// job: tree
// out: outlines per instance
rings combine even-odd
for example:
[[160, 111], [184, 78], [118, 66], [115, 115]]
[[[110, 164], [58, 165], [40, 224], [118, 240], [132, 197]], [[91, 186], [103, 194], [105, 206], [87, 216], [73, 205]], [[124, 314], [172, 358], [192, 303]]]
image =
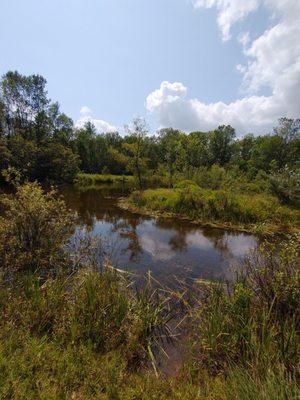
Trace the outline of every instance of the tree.
[[161, 158], [165, 163], [167, 167], [169, 178], [169, 186], [172, 187], [173, 185], [173, 177], [175, 172], [179, 165], [183, 166], [185, 158], [185, 153], [183, 145], [183, 133], [179, 131], [172, 128], [166, 128], [162, 129], [158, 132], [161, 149]]
[[78, 155], [73, 153], [71, 149], [64, 146], [60, 143], [56, 142], [50, 142], [39, 148], [37, 157], [37, 161], [38, 169], [35, 175], [39, 181], [43, 181], [47, 179], [58, 182], [61, 181], [68, 182], [72, 182], [76, 175], [79, 171], [79, 166], [80, 160]]
[[290, 165], [296, 162], [300, 162], [300, 119], [296, 119], [280, 118], [278, 126], [274, 128], [274, 134], [282, 140], [282, 147], [279, 156], [278, 163], [281, 169], [286, 165]]
[[59, 105], [57, 102], [51, 104], [48, 111], [49, 121], [51, 133], [51, 137], [55, 140], [59, 142], [64, 145], [68, 145], [73, 138], [73, 123], [72, 119], [65, 114], [60, 112]]
[[195, 131], [197, 132], [191, 132], [188, 136], [187, 134], [186, 146], [187, 164], [194, 168], [198, 168], [201, 166], [205, 166], [208, 164], [209, 156], [208, 141], [208, 137], [207, 133], [203, 132]]
[[283, 139], [284, 142], [287, 143], [291, 142], [291, 141], [296, 139], [300, 139], [300, 119], [290, 119], [283, 117], [285, 118], [280, 118], [278, 121], [279, 125], [278, 126], [274, 128], [274, 133]]
[[209, 147], [211, 155], [211, 164], [218, 164], [221, 166], [223, 166], [229, 162], [231, 158], [233, 151], [233, 147], [235, 135], [235, 131], [229, 124], [220, 126], [210, 134], [210, 140]]
[[8, 168], [11, 162], [11, 153], [7, 146], [5, 139], [1, 139], [0, 137], [0, 181], [1, 179], [1, 171]]
[[96, 128], [91, 122], [87, 122], [84, 127], [76, 131], [75, 136], [75, 144], [76, 150], [80, 157], [82, 170], [89, 173], [95, 172], [93, 169], [94, 147], [94, 140], [96, 136]]
[[39, 132], [39, 126], [42, 119], [37, 117], [45, 115], [47, 106], [49, 102], [47, 98], [47, 93], [45, 88], [46, 84], [46, 79], [39, 75], [34, 75], [26, 76], [19, 74], [16, 70], [15, 72], [9, 71], [2, 77], [1, 88], [1, 96], [5, 109], [7, 117], [8, 134], [19, 132], [26, 136], [25, 139], [32, 139], [32, 129], [35, 124], [35, 129]]
[[8, 138], [8, 147], [11, 154], [10, 165], [22, 173], [22, 178], [27, 178], [31, 180], [36, 179], [36, 172], [38, 169], [37, 162], [37, 158], [38, 148], [35, 142], [30, 140], [26, 140], [22, 135], [14, 135]]
[[123, 146], [126, 151], [131, 155], [131, 159], [129, 159], [128, 170], [134, 174], [137, 177], [140, 190], [143, 186], [143, 182], [142, 177], [145, 172], [147, 165], [148, 160], [145, 156], [145, 139], [148, 132], [147, 126], [145, 120], [139, 117], [133, 120], [132, 126], [125, 127], [128, 134], [132, 139], [132, 143], [124, 143]]
[[252, 154], [256, 139], [255, 138], [252, 134], [247, 134], [241, 139], [235, 142], [233, 148], [233, 154], [232, 163], [238, 166], [241, 170], [246, 171], [248, 167], [248, 162], [250, 159]]

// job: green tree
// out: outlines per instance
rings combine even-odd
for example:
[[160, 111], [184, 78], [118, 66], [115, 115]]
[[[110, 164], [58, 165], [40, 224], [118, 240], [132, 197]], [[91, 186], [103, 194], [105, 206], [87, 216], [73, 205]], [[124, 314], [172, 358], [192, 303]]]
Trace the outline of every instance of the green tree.
[[44, 118], [47, 106], [49, 102], [47, 98], [47, 93], [45, 88], [46, 84], [46, 80], [41, 75], [34, 75], [26, 76], [19, 74], [16, 70], [15, 72], [9, 71], [2, 77], [1, 86], [1, 96], [6, 112], [8, 129], [7, 134], [16, 133], [24, 134], [26, 139], [32, 139], [33, 131], [35, 127], [37, 138], [39, 134], [41, 126], [41, 122]]
[[128, 170], [134, 174], [137, 178], [140, 189], [143, 187], [143, 176], [147, 168], [148, 159], [145, 156], [145, 139], [148, 132], [147, 126], [145, 120], [139, 117], [133, 120], [132, 126], [127, 126], [126, 130], [128, 134], [132, 139], [132, 143], [124, 143], [123, 148], [128, 152], [131, 157], [127, 166]]
[[76, 175], [79, 171], [79, 166], [80, 160], [78, 155], [73, 153], [73, 151], [69, 148], [64, 146], [60, 143], [54, 142], [50, 142], [38, 150], [37, 161], [38, 169], [36, 173], [36, 177], [39, 181], [43, 181], [47, 179], [58, 182], [61, 181], [68, 182], [72, 182]]
[[172, 128], [166, 128], [159, 131], [159, 138], [161, 149], [161, 157], [167, 168], [169, 180], [169, 186], [172, 187], [173, 185], [173, 179], [175, 171], [178, 169], [180, 165], [183, 166], [185, 159], [185, 151], [183, 145], [183, 140], [184, 134], [181, 132]]
[[235, 131], [229, 124], [220, 126], [210, 134], [210, 139], [209, 146], [211, 158], [211, 164], [218, 164], [222, 166], [226, 165], [231, 159], [233, 152], [233, 147], [235, 135]]

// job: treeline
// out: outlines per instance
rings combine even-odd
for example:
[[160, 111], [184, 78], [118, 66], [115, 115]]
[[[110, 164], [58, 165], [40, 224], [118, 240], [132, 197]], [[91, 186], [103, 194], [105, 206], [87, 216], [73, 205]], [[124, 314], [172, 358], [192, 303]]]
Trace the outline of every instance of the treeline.
[[75, 127], [72, 120], [60, 110], [59, 104], [51, 102], [47, 95], [45, 78], [38, 75], [24, 76], [16, 72], [9, 72], [2, 76], [0, 98], [0, 171], [12, 167], [20, 171], [25, 178], [32, 180], [72, 181], [79, 171], [90, 173], [133, 174], [141, 187], [148, 175], [165, 176], [169, 186], [173, 185], [174, 177], [178, 171], [187, 179], [191, 179], [197, 170], [218, 165], [227, 169], [232, 167], [246, 175], [249, 180], [254, 179], [259, 172], [274, 173], [285, 168], [293, 170], [299, 166], [300, 154], [300, 119], [292, 119], [282, 118], [272, 134], [254, 137], [251, 133], [239, 139], [231, 126], [221, 126], [210, 132], [192, 132], [188, 134], [172, 128], [162, 129], [152, 135], [148, 130], [145, 121], [140, 118], [135, 119], [131, 125], [125, 128], [125, 135], [121, 136], [118, 132], [102, 134], [97, 134], [95, 127], [89, 122], [81, 129]]

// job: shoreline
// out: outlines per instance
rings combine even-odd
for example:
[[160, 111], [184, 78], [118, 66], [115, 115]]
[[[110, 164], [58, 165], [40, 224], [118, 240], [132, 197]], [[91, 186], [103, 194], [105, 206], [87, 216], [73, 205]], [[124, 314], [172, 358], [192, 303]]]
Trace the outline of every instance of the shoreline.
[[267, 225], [267, 229], [260, 229], [260, 226], [252, 225], [247, 225], [247, 226], [228, 223], [221, 223], [206, 221], [197, 220], [193, 220], [188, 217], [180, 215], [175, 213], [167, 212], [163, 212], [150, 210], [146, 208], [141, 208], [132, 204], [127, 197], [120, 197], [117, 202], [117, 206], [121, 209], [134, 213], [158, 219], [169, 219], [174, 218], [178, 220], [188, 222], [192, 224], [197, 225], [200, 227], [204, 227], [235, 231], [240, 232], [265, 236], [271, 236], [289, 234], [296, 234], [300, 233], [300, 228], [294, 227], [289, 228], [281, 229], [273, 225]]

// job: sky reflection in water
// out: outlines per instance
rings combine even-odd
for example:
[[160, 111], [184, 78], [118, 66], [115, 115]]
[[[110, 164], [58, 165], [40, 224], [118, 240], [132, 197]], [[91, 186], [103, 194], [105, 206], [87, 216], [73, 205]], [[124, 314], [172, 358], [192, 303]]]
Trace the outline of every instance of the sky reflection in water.
[[125, 211], [118, 208], [116, 204], [117, 197], [121, 195], [119, 188], [106, 187], [85, 189], [72, 187], [65, 188], [62, 193], [69, 207], [78, 213], [80, 222], [77, 228], [78, 232], [87, 232], [101, 236], [105, 250], [112, 263], [119, 268], [133, 271], [143, 275], [150, 269], [154, 276], [160, 280], [172, 282], [175, 275], [180, 278], [189, 279], [199, 278], [208, 279], [223, 279], [232, 277], [232, 267], [244, 258], [249, 251], [258, 245], [258, 239], [253, 235], [209, 228], [204, 228], [182, 221], [171, 219], [157, 220]]

